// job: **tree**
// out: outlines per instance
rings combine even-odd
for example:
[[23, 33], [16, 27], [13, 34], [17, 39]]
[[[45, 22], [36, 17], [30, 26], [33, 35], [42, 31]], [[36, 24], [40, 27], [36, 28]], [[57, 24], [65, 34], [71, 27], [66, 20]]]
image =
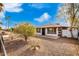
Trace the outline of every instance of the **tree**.
[[69, 3], [65, 4], [62, 4], [59, 8], [57, 16], [58, 20], [59, 18], [62, 19], [66, 20], [67, 23], [68, 21], [70, 28], [70, 30], [72, 38], [73, 38], [73, 33], [72, 32], [73, 28], [77, 28], [78, 30], [79, 26], [78, 28], [79, 20], [79, 4], [77, 3]]
[[24, 23], [22, 24], [16, 25], [14, 29], [14, 32], [17, 33], [18, 33], [24, 36], [26, 43], [27, 41], [27, 39], [29, 36], [33, 36], [35, 34], [35, 30], [36, 31], [34, 26], [30, 24]]
[[4, 23], [0, 22], [0, 30], [2, 30], [2, 29], [1, 25]]
[[14, 28], [13, 29], [12, 27], [8, 29], [10, 32], [13, 32]]
[[[3, 5], [4, 4], [0, 3], [0, 12], [3, 11]], [[2, 46], [1, 45], [1, 39], [0, 42], [0, 51]]]
[[0, 30], [2, 30], [2, 27], [0, 27]]
[[2, 25], [3, 24], [0, 20], [0, 25]]
[[0, 4], [0, 13], [3, 9], [3, 5], [4, 6], [1, 2]]
[[[4, 11], [3, 10], [3, 6], [4, 6], [1, 2], [0, 5], [0, 12]], [[0, 25], [2, 25], [2, 22], [0, 20]], [[2, 29], [1, 26], [0, 28]]]

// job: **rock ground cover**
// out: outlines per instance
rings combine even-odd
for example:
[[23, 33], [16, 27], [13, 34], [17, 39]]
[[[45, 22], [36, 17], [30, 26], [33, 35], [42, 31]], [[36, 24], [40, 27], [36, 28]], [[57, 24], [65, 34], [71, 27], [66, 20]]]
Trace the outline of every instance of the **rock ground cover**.
[[[6, 35], [4, 38], [5, 40], [5, 45], [7, 52], [9, 56], [69, 56], [73, 55], [71, 56], [78, 55], [79, 55], [79, 44], [78, 40], [69, 39], [65, 38], [56, 39], [50, 38], [52, 39], [48, 38], [45, 38], [40, 36], [36, 37], [38, 36], [34, 37], [29, 37], [28, 39], [28, 43], [25, 42], [23, 37], [18, 35], [19, 34], [9, 33], [8, 35], [11, 35], [9, 36], [8, 36], [6, 40]], [[32, 50], [33, 46], [34, 48], [35, 46], [39, 46], [40, 47], [35, 49], [37, 50]], [[12, 37], [12, 40], [10, 36], [12, 35], [13, 39]]]

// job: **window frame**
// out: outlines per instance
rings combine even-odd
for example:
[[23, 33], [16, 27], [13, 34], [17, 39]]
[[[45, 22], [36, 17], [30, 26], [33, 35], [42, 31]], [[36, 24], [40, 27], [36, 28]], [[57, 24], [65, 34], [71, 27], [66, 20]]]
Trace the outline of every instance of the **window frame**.
[[37, 28], [36, 31], [37, 33], [41, 33], [41, 28]]
[[[47, 34], [56, 34], [57, 31], [55, 30], [58, 28], [55, 27], [51, 28], [53, 27], [48, 27], [50, 28], [47, 28]], [[49, 29], [53, 29], [51, 31]]]

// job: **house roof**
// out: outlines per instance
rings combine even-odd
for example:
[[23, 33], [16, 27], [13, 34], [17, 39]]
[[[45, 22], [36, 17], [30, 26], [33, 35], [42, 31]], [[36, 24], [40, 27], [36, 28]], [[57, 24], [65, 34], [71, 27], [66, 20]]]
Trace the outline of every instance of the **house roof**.
[[42, 28], [53, 27], [69, 27], [67, 26], [63, 26], [59, 24], [47, 24], [40, 27], [36, 27], [38, 28]]

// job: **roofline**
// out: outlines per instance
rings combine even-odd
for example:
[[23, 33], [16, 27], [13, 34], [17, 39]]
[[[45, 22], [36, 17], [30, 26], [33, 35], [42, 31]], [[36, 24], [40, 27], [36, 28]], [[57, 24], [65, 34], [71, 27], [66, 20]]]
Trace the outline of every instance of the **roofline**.
[[40, 27], [35, 27], [38, 28], [45, 28], [54, 27], [52, 28], [57, 27], [70, 27], [68, 26], [42, 26]]

